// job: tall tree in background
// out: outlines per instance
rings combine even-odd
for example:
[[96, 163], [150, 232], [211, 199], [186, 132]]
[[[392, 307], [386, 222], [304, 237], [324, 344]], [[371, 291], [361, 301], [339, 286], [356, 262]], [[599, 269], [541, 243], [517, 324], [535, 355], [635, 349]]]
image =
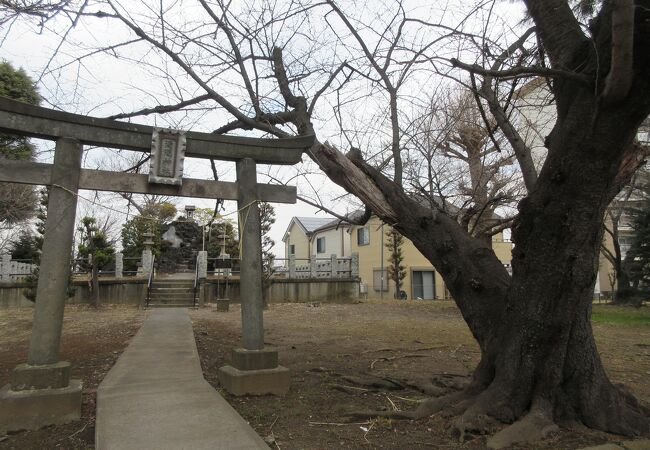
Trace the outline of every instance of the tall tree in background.
[[[36, 234], [28, 231], [23, 231], [20, 236], [20, 240], [14, 244], [14, 249], [21, 251], [17, 244], [21, 242], [26, 245], [32, 255], [33, 264], [37, 267], [23, 280], [27, 284], [27, 288], [23, 292], [24, 296], [30, 301], [35, 302], [36, 298], [36, 292], [40, 268], [40, 259], [47, 219], [48, 189], [43, 187], [39, 193], [39, 204], [37, 210]], [[71, 286], [67, 290], [70, 297], [72, 295]], [[32, 248], [36, 248], [36, 252], [31, 253]], [[26, 250], [21, 250], [24, 254]]]
[[[32, 272], [24, 280], [27, 286], [23, 294], [29, 301], [36, 302], [36, 293], [40, 269], [40, 261], [41, 251], [44, 239], [45, 227], [47, 221], [48, 189], [43, 187], [39, 192], [39, 203], [36, 216], [37, 220], [35, 226], [36, 230], [35, 234], [25, 229], [20, 233], [19, 238], [12, 243], [12, 257], [16, 259], [31, 259], [33, 264], [36, 266]], [[72, 269], [68, 279], [68, 287], [66, 293], [68, 297], [72, 297], [75, 292], [72, 282]]]
[[270, 231], [272, 226], [276, 221], [275, 209], [272, 205], [266, 202], [260, 202], [259, 205], [262, 253], [263, 273], [266, 278], [270, 278], [273, 272], [274, 255], [272, 250], [275, 244], [274, 240], [270, 237]]
[[271, 283], [271, 278], [274, 272], [274, 264], [275, 256], [273, 252], [274, 241], [270, 236], [270, 232], [272, 225], [276, 222], [275, 209], [271, 204], [266, 202], [260, 202], [259, 205], [262, 254], [262, 271], [263, 299], [265, 307], [268, 303], [268, 288]]
[[[405, 185], [409, 186], [413, 196], [419, 197], [433, 209], [439, 209], [454, 219], [471, 235], [484, 240], [486, 244], [490, 245], [492, 236], [511, 226], [514, 214], [514, 207], [525, 193], [519, 172], [515, 168], [514, 153], [498, 129], [494, 120], [484, 121], [481, 114], [481, 105], [477, 105], [474, 94], [468, 89], [459, 91], [447, 88], [440, 91], [430, 101], [422, 113], [407, 125], [403, 133], [405, 137], [404, 147], [412, 148], [404, 157], [404, 171]], [[497, 209], [509, 211], [503, 218], [496, 214]]]
[[394, 281], [395, 285], [395, 290], [394, 299], [401, 299], [402, 282], [406, 276], [406, 268], [403, 264], [404, 258], [402, 245], [403, 246], [404, 239], [402, 235], [394, 229], [391, 228], [386, 231], [387, 240], [385, 246], [389, 253], [389, 257], [388, 276], [390, 280]]
[[650, 209], [646, 208], [635, 217], [633, 225], [636, 235], [628, 252], [629, 256], [626, 261], [627, 269], [629, 276], [629, 285], [624, 289], [619, 289], [615, 303], [631, 305], [637, 307], [641, 307], [643, 303], [648, 297], [650, 293]]
[[[0, 183], [0, 225], [4, 228], [32, 217], [38, 200], [32, 186], [9, 183]], [[0, 62], [0, 95], [8, 98], [35, 105], [40, 104], [41, 99], [33, 82], [22, 69], [15, 69], [7, 62]], [[26, 137], [0, 133], [0, 159], [19, 160], [34, 160], [34, 148]]]
[[[638, 304], [641, 300], [641, 293], [637, 292], [638, 284], [638, 278], [632, 276], [632, 271], [637, 271], [638, 267], [634, 260], [635, 256], [623, 251], [631, 245], [637, 246], [641, 243], [637, 238], [635, 227], [643, 229], [643, 225], [635, 222], [642, 216], [650, 198], [650, 168], [645, 163], [632, 177], [610, 204], [606, 212], [604, 224], [605, 235], [610, 238], [604, 241], [601, 247], [601, 252], [612, 266], [613, 272], [609, 274], [612, 286], [612, 299], [614, 303], [623, 304], [629, 303]], [[650, 153], [650, 120], [647, 119], [639, 129], [638, 144], [646, 154]]]
[[629, 249], [620, 264], [622, 276], [616, 276], [618, 285], [614, 302], [620, 304], [626, 304], [640, 307], [650, 293], [650, 185], [646, 182], [643, 186], [637, 186], [637, 200], [632, 204], [628, 204], [625, 209], [626, 220], [630, 221], [628, 225], [632, 227], [632, 235]]

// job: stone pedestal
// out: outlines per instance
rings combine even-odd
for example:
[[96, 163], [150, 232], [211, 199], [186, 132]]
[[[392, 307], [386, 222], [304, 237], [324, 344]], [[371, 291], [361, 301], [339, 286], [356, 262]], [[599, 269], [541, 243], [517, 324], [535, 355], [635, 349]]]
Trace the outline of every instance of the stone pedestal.
[[0, 435], [10, 431], [27, 430], [36, 430], [45, 426], [62, 424], [81, 419], [82, 384], [80, 380], [70, 380], [70, 363], [62, 361], [53, 364], [39, 365], [20, 364], [13, 372], [12, 383], [4, 386], [0, 391]]
[[68, 387], [70, 380], [70, 363], [66, 361], [62, 361], [52, 364], [40, 365], [20, 364], [13, 370], [12, 377], [11, 387], [13, 391], [17, 391], [47, 389], [56, 389]]
[[288, 391], [290, 383], [290, 372], [288, 368], [278, 365], [278, 352], [270, 349], [254, 350], [249, 350], [238, 348], [232, 351], [231, 364], [220, 368], [218, 374], [220, 383], [226, 391], [236, 396], [249, 395], [285, 395]]

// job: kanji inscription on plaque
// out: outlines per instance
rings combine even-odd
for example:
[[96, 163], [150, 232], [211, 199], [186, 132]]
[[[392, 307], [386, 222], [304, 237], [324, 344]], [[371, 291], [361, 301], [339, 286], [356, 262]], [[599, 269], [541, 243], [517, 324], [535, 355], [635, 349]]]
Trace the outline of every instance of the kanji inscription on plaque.
[[166, 129], [155, 128], [153, 133], [152, 140], [149, 180], [150, 183], [156, 183], [182, 185], [183, 163], [185, 154], [186, 142], [185, 133], [181, 131]]

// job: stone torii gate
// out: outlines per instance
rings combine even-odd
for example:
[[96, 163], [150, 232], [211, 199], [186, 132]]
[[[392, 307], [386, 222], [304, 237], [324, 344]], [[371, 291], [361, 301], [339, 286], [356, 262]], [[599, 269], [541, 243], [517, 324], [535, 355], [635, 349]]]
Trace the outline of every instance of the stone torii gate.
[[[148, 126], [72, 114], [29, 105], [0, 97], [0, 130], [7, 133], [56, 140], [54, 164], [4, 160], [0, 161], [0, 181], [50, 186], [46, 228], [42, 252], [32, 331], [27, 361], [14, 369], [12, 381], [0, 390], [0, 433], [13, 430], [32, 429], [79, 419], [81, 406], [81, 380], [70, 380], [70, 363], [58, 359], [74, 230], [78, 189], [237, 200], [240, 220], [239, 227], [242, 246], [241, 287], [242, 319], [242, 347], [232, 351], [232, 365], [220, 368], [220, 380], [226, 389], [235, 394], [285, 393], [289, 385], [289, 370], [278, 365], [277, 352], [264, 348], [260, 223], [258, 201], [296, 203], [296, 188], [256, 183], [256, 163], [291, 165], [300, 161], [302, 152], [312, 144], [313, 137], [285, 139], [258, 139], [159, 129]], [[81, 169], [83, 145], [152, 152], [150, 175]], [[184, 156], [199, 158], [210, 158], [236, 162], [237, 183], [182, 178]]]

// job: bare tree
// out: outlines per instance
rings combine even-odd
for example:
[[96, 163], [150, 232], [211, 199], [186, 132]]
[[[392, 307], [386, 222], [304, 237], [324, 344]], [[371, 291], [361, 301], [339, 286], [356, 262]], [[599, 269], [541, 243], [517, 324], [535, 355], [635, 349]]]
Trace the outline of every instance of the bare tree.
[[[371, 412], [387, 416], [423, 417], [452, 405], [460, 416], [455, 426], [460, 434], [489, 428], [491, 420], [516, 424], [498, 433], [499, 445], [541, 437], [556, 421], [577, 420], [593, 428], [629, 435], [650, 432], [647, 412], [629, 393], [609, 381], [598, 355], [589, 320], [604, 214], [608, 204], [636, 170], [645, 154], [632, 143], [638, 128], [650, 111], [650, 34], [647, 29], [650, 12], [649, 0], [619, 0], [597, 3], [589, 22], [582, 24], [566, 0], [525, 0], [525, 5], [535, 26], [511, 40], [509, 33], [490, 32], [492, 24], [468, 20], [476, 10], [450, 18], [423, 17], [421, 10], [401, 2], [378, 5], [374, 20], [333, 0], [321, 2], [252, 3], [239, 11], [234, 3], [199, 1], [191, 16], [176, 8], [125, 6], [115, 0], [95, 3], [80, 15], [83, 19], [116, 21], [129, 31], [125, 38], [78, 56], [72, 62], [83, 61], [104, 50], [130, 59], [138, 49], [147, 48], [140, 64], [151, 64], [153, 55], [171, 78], [185, 81], [176, 101], [156, 107], [168, 111], [209, 103], [226, 119], [215, 131], [251, 130], [280, 137], [315, 134], [323, 136], [323, 117], [340, 115], [342, 125], [351, 117], [377, 117], [358, 144], [359, 135], [346, 134], [346, 155], [318, 137], [308, 154], [331, 180], [358, 198], [367, 208], [414, 243], [439, 271], [481, 349], [481, 360], [467, 389], [425, 402], [415, 412]], [[407, 191], [404, 182], [405, 139], [400, 130], [402, 106], [420, 101], [422, 91], [434, 85], [435, 74], [455, 79], [473, 90], [486, 130], [497, 125], [519, 165], [527, 191], [513, 224], [513, 276], [509, 275], [486, 242], [437, 205], [427, 205]], [[553, 95], [558, 119], [546, 142], [548, 154], [539, 172], [516, 122], [512, 120], [512, 98], [521, 80], [542, 76]], [[484, 200], [481, 172], [466, 187]], [[133, 112], [144, 115], [155, 107]], [[459, 150], [450, 139], [448, 149]]]
[[498, 126], [492, 121], [484, 123], [472, 93], [466, 90], [458, 93], [447, 91], [443, 92], [440, 99], [433, 99], [423, 115], [415, 120], [411, 129], [404, 132], [406, 137], [405, 148], [413, 147], [414, 152], [407, 152], [408, 166], [405, 190], [415, 197], [423, 196], [432, 209], [440, 209], [458, 221], [471, 235], [484, 239], [489, 245], [492, 237], [512, 224], [514, 207], [524, 194], [520, 173], [516, 167], [514, 154], [502, 136], [494, 136]]

